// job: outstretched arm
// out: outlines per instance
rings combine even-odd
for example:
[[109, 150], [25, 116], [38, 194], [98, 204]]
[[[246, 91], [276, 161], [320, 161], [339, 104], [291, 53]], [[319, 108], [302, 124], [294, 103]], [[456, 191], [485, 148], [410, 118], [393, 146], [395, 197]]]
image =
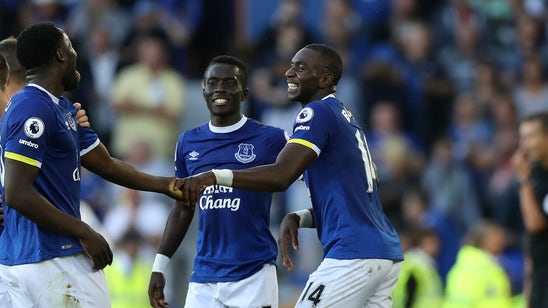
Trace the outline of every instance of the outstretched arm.
[[104, 144], [100, 144], [82, 157], [82, 164], [85, 168], [111, 182], [131, 189], [156, 192], [165, 194], [177, 200], [181, 200], [181, 192], [173, 188], [176, 180], [174, 177], [164, 177], [151, 175], [140, 171], [128, 163], [111, 156]]
[[[208, 186], [216, 184], [228, 186], [253, 191], [284, 191], [312, 164], [318, 155], [311, 149], [302, 145], [293, 143], [287, 143], [279, 154], [275, 163], [242, 170], [234, 170], [230, 172], [231, 175], [228, 183], [226, 178], [221, 178], [213, 172], [207, 172], [186, 178], [178, 182], [176, 187], [182, 190], [183, 203], [186, 205], [195, 204], [198, 200], [200, 193]], [[222, 174], [227, 174], [223, 170]]]

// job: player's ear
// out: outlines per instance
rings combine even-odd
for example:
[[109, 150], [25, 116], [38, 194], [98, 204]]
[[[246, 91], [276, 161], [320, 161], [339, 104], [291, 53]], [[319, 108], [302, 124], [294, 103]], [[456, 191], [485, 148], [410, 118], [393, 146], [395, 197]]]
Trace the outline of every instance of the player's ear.
[[55, 55], [56, 60], [60, 62], [63, 62], [65, 60], [65, 56], [62, 50], [60, 49], [62, 48], [57, 48]]
[[319, 87], [323, 89], [324, 88], [329, 88], [333, 87], [334, 77], [332, 73], [330, 72], [328, 72], [324, 74], [320, 77], [319, 82]]
[[242, 92], [243, 97], [242, 101], [243, 101], [247, 100], [249, 92], [248, 88], [245, 88]]

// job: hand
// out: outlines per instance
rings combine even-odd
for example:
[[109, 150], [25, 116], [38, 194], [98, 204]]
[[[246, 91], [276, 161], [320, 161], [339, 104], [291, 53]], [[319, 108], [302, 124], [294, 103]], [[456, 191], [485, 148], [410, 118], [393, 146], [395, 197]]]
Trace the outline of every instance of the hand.
[[530, 166], [531, 162], [526, 153], [523, 149], [519, 148], [514, 154], [511, 160], [511, 163], [514, 170], [519, 180], [525, 180], [530, 178], [530, 172], [531, 174]]
[[113, 254], [107, 242], [104, 237], [100, 234], [89, 228], [90, 232], [84, 237], [79, 240], [85, 252], [92, 261], [94, 270], [102, 269], [108, 265], [112, 265]]
[[152, 272], [151, 275], [149, 285], [148, 293], [151, 306], [157, 308], [169, 307], [169, 303], [165, 301], [164, 297], [164, 293], [163, 291], [165, 287], [165, 277], [162, 273], [156, 272]]
[[169, 180], [167, 193], [165, 194], [172, 198], [178, 201], [182, 201], [183, 199], [182, 191], [179, 189], [184, 185], [180, 183], [182, 179], [174, 177], [171, 177]]
[[199, 174], [182, 179], [178, 179], [174, 185], [174, 189], [179, 189], [182, 193], [182, 204], [189, 206], [197, 203], [200, 195], [205, 189], [207, 187], [216, 184], [216, 179], [214, 173], [210, 171], [208, 172], [203, 172]]
[[293, 213], [288, 213], [283, 219], [280, 226], [280, 230], [278, 242], [282, 258], [282, 263], [289, 271], [293, 271], [293, 264], [291, 259], [288, 254], [287, 247], [290, 240], [291, 240], [294, 251], [299, 249], [298, 236], [298, 229], [300, 218], [299, 216]]
[[88, 129], [91, 125], [89, 121], [88, 117], [85, 110], [83, 109], [81, 109], [81, 104], [79, 103], [73, 103], [74, 107], [77, 109], [76, 118], [78, 125], [82, 127], [87, 127]]

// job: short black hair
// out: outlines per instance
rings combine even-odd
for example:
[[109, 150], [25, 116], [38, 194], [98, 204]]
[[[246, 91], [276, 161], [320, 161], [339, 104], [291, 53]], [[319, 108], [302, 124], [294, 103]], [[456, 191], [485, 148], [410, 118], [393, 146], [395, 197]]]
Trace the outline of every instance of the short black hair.
[[233, 56], [227, 55], [219, 55], [221, 56], [217, 56], [210, 61], [206, 69], [207, 70], [211, 66], [215, 64], [224, 64], [233, 65], [239, 68], [239, 69], [241, 73], [240, 75], [242, 84], [244, 87], [247, 86], [248, 78], [248, 71], [247, 67], [242, 61], [237, 58]]
[[3, 56], [9, 67], [11, 79], [12, 78], [24, 84], [26, 80], [25, 73], [25, 69], [21, 65], [17, 58], [17, 52], [16, 54], [17, 45], [17, 41], [14, 37], [10, 37], [0, 41], [0, 55]]
[[22, 66], [27, 70], [45, 65], [51, 63], [55, 56], [56, 50], [60, 47], [63, 40], [63, 32], [52, 23], [48, 22], [33, 24], [21, 32], [17, 39], [17, 57]]
[[521, 122], [530, 122], [539, 121], [541, 125], [543, 133], [548, 134], [548, 112], [537, 112], [539, 113], [534, 113], [527, 116], [522, 119]]
[[4, 57], [0, 54], [0, 91], [5, 91], [6, 85], [7, 85], [7, 81], [9, 74], [9, 66], [7, 62]]
[[327, 45], [323, 44], [310, 44], [303, 47], [305, 48], [313, 50], [320, 53], [323, 61], [325, 61], [324, 65], [326, 65], [329, 70], [333, 73], [334, 77], [334, 85], [337, 85], [339, 81], [342, 76], [343, 68], [343, 64], [342, 59], [338, 52], [333, 48]]

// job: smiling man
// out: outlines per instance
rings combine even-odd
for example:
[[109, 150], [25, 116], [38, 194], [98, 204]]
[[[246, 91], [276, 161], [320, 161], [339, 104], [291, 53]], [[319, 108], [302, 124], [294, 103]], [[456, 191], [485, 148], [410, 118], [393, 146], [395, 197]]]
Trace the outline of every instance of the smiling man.
[[[186, 308], [217, 307], [278, 307], [278, 289], [275, 262], [277, 255], [276, 242], [269, 229], [270, 212], [272, 193], [247, 191], [222, 185], [211, 185], [202, 192], [197, 203], [189, 208], [180, 203], [172, 208], [152, 271], [149, 289], [150, 304], [154, 307], [167, 307], [163, 292], [165, 284], [164, 270], [183, 239], [192, 220], [196, 205], [199, 212], [199, 229], [196, 255], [185, 304]], [[262, 124], [243, 115], [240, 106], [248, 97], [246, 66], [239, 59], [229, 56], [220, 56], [213, 59], [205, 70], [203, 81], [203, 95], [210, 114], [210, 122], [181, 134], [178, 139], [175, 160], [176, 176], [180, 178], [219, 168], [242, 169], [259, 165], [273, 163], [287, 140], [283, 130]]]
[[293, 134], [278, 156], [275, 163], [243, 170], [216, 169], [183, 179], [177, 185], [182, 187], [184, 202], [192, 204], [198, 201], [200, 192], [207, 186], [215, 184], [256, 191], [283, 191], [304, 172], [304, 179], [309, 189], [313, 208], [286, 215], [280, 227], [280, 248], [284, 265], [292, 270], [292, 263], [287, 252], [289, 241], [298, 249], [297, 233], [298, 227], [315, 227], [324, 250], [324, 259], [316, 271], [312, 273], [297, 303], [297, 307], [392, 307], [391, 293], [395, 286], [400, 272], [403, 255], [398, 235], [383, 211], [378, 194], [375, 169], [368, 148], [364, 132], [350, 112], [335, 96], [336, 86], [342, 75], [343, 64], [340, 55], [331, 47], [321, 44], [312, 44], [306, 46], [295, 54], [286, 73], [289, 100], [301, 102], [303, 108], [295, 120]]

